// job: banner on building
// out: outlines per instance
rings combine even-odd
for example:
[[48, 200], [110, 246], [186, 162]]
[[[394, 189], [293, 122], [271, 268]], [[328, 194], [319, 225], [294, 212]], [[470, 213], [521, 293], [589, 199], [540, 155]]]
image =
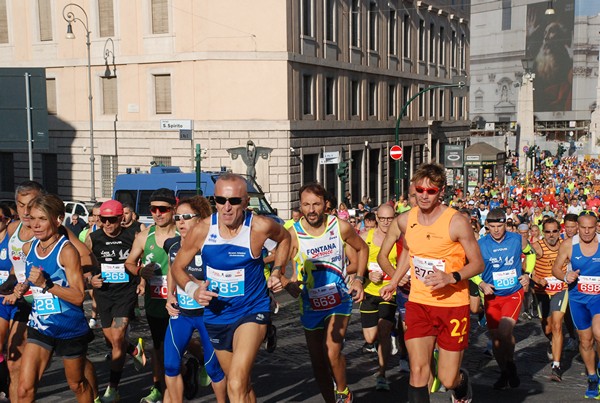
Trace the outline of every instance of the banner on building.
[[446, 168], [462, 168], [464, 163], [464, 145], [454, 145], [446, 144], [444, 150], [444, 164]]

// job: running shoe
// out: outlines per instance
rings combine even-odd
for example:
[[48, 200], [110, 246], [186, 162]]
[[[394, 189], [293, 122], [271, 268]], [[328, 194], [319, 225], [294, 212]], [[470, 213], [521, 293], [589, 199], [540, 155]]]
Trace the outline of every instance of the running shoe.
[[103, 396], [99, 398], [102, 403], [107, 403], [118, 402], [120, 401], [120, 397], [117, 389], [110, 386], [108, 386]]
[[[95, 398], [93, 403], [102, 403], [102, 401], [100, 397], [97, 397]], [[9, 400], [6, 401], [9, 402]]]
[[160, 391], [156, 388], [153, 386], [152, 388], [151, 386], [150, 394], [140, 400], [140, 403], [158, 403], [162, 401], [162, 395]]
[[584, 398], [598, 399], [599, 397], [599, 392], [598, 388], [599, 384], [598, 375], [594, 375], [592, 376], [588, 376], [588, 387], [585, 394]]
[[552, 347], [552, 342], [549, 342], [549, 344], [547, 348], [547, 356], [548, 360], [552, 361], [553, 360]]
[[344, 393], [336, 391], [335, 393], [336, 403], [352, 403], [353, 401], [353, 396], [352, 392], [347, 389], [346, 388], [347, 392], [345, 393]]
[[389, 383], [385, 377], [383, 376], [377, 376], [376, 380], [376, 384], [375, 389], [378, 391], [389, 391], [390, 389]]
[[555, 382], [561, 382], [562, 380], [562, 375], [563, 371], [561, 370], [560, 366], [556, 366], [552, 365], [551, 368], [551, 374], [550, 379]]
[[362, 352], [365, 354], [370, 353], [377, 353], [377, 343], [367, 343], [365, 342], [362, 348]]
[[452, 390], [451, 397], [451, 401], [454, 403], [472, 403], [472, 388], [469, 376], [467, 370], [461, 368], [460, 371], [463, 376], [463, 383], [466, 383], [466, 392], [464, 396], [458, 397], [456, 395], [456, 390]]
[[211, 380], [211, 379], [207, 373], [205, 366], [202, 366], [199, 371], [198, 376], [198, 382], [202, 387], [206, 387], [210, 385], [212, 381]]
[[192, 400], [196, 394], [198, 390], [198, 380], [199, 362], [194, 356], [189, 357], [185, 365], [186, 367], [186, 372], [183, 376], [184, 390], [184, 395], [187, 400]]
[[140, 372], [146, 364], [147, 360], [144, 351], [144, 343], [142, 338], [139, 338], [135, 349], [132, 355], [134, 364], [134, 367], [137, 372]]
[[89, 323], [89, 325], [90, 329], [94, 329], [97, 328], [97, 320], [94, 318], [90, 318]]
[[509, 387], [509, 376], [507, 371], [502, 371], [499, 379], [494, 383], [493, 388], [497, 390], [501, 390], [508, 389]]
[[[10, 401], [7, 397], [6, 393], [4, 392], [0, 392], [0, 403], [10, 403]], [[98, 399], [97, 397], [96, 401]]]
[[391, 355], [394, 356], [399, 352], [398, 344], [398, 340], [396, 335], [392, 334], [391, 337]]
[[274, 352], [277, 346], [277, 330], [275, 325], [270, 325], [266, 328], [268, 329], [267, 334], [265, 345], [265, 348], [267, 352], [272, 353]]
[[509, 386], [512, 388], [517, 388], [520, 384], [520, 379], [518, 375], [516, 366], [514, 362], [510, 362], [507, 364], [508, 380]]

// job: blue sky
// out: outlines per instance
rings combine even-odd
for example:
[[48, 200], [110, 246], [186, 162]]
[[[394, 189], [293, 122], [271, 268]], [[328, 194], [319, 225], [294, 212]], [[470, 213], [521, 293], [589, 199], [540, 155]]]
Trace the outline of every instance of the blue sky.
[[576, 0], [575, 5], [575, 16], [581, 16], [585, 15], [589, 16], [593, 15], [600, 14], [600, 0]]

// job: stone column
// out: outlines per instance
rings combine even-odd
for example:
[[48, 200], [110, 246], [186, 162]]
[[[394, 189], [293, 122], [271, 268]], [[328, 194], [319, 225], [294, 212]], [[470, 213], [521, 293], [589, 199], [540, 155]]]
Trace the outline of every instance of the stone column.
[[[598, 139], [600, 136], [600, 73], [598, 79], [596, 101], [596, 106], [595, 110], [591, 114], [590, 132], [590, 136], [588, 148], [590, 153], [593, 156], [598, 154], [597, 143]], [[600, 65], [600, 58], [599, 60], [599, 67]]]
[[532, 147], [534, 144], [534, 121], [533, 82], [534, 74], [527, 72], [522, 77], [522, 82], [519, 89], [517, 111], [517, 120], [520, 127], [520, 143], [516, 145], [515, 149], [518, 150], [519, 156], [519, 169], [520, 173], [525, 173], [527, 169], [527, 158], [523, 150], [524, 146]]

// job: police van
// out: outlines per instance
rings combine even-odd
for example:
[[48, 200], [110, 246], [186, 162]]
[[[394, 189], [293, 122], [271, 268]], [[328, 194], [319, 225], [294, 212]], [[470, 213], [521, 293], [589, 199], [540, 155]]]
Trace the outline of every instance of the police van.
[[[149, 173], [130, 173], [117, 175], [114, 187], [113, 198], [123, 203], [127, 203], [133, 206], [139, 217], [139, 221], [148, 224], [154, 223], [150, 211], [150, 196], [156, 189], [163, 188], [173, 189], [177, 199], [181, 200], [196, 195], [196, 173], [183, 173], [179, 167], [173, 166], [153, 166]], [[277, 216], [277, 210], [270, 206], [262, 190], [255, 180], [244, 175], [240, 175], [246, 179], [248, 194], [250, 198], [249, 207], [256, 214], [269, 216], [282, 225], [283, 221]], [[225, 172], [201, 172], [200, 179], [200, 194], [206, 197], [214, 208], [214, 193], [215, 181]]]

